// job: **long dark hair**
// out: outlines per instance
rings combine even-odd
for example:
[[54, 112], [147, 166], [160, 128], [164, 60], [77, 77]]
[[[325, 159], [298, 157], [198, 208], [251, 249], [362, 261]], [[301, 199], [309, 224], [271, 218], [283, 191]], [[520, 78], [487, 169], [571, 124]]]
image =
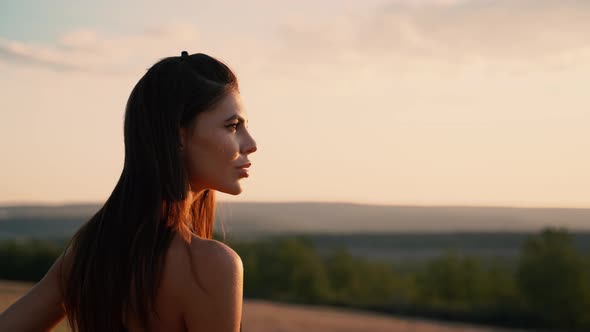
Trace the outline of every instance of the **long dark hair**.
[[231, 90], [239, 91], [236, 77], [227, 65], [212, 57], [202, 53], [190, 55], [183, 51], [181, 56], [163, 58], [149, 69], [133, 89], [126, 105], [124, 125], [125, 159], [121, 176], [106, 203], [80, 228], [67, 245], [65, 252], [71, 259], [61, 286], [64, 298], [64, 305], [70, 326], [74, 332], [113, 331], [126, 331], [124, 324], [125, 314], [129, 308], [137, 315], [139, 322], [146, 325], [152, 315], [157, 315], [154, 304], [167, 249], [175, 233], [180, 234], [189, 244], [192, 234], [209, 239], [213, 237], [215, 202], [215, 191], [207, 189], [189, 201], [190, 186], [180, 152], [180, 128], [194, 128], [196, 116], [212, 107]]

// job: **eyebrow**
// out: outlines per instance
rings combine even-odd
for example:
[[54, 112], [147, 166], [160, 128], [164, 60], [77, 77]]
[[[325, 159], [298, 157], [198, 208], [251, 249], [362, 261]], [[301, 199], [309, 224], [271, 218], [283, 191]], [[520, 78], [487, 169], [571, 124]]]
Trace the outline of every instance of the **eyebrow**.
[[242, 117], [236, 114], [233, 115], [225, 120], [225, 122], [227, 122], [231, 120], [238, 119], [240, 123], [241, 122], [243, 123], [246, 122], [247, 124], [247, 120], [246, 120]]

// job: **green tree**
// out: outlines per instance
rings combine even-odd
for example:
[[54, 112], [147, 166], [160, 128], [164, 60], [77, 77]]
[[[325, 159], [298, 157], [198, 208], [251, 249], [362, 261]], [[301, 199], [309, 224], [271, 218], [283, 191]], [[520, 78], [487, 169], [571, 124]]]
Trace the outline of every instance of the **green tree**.
[[353, 257], [346, 248], [338, 248], [329, 255], [326, 260], [326, 269], [328, 273], [333, 294], [332, 301], [339, 303], [352, 304], [361, 306], [376, 305], [383, 306], [394, 303], [397, 304], [408, 304], [412, 288], [407, 279], [397, 275], [390, 263], [386, 263], [370, 262], [366, 260]]
[[474, 306], [482, 305], [483, 300], [486, 296], [486, 292], [489, 288], [487, 274], [477, 259], [469, 257], [461, 257], [456, 253], [451, 251], [444, 255], [429, 262], [424, 270], [417, 274], [416, 279], [418, 290], [418, 301], [422, 304], [435, 309], [450, 311], [466, 312], [471, 310]]
[[262, 296], [280, 300], [284, 300], [307, 303], [318, 303], [330, 296], [330, 286], [323, 262], [310, 241], [304, 238], [289, 238], [273, 241], [269, 241], [261, 244], [257, 251], [256, 262], [264, 262], [264, 264], [256, 263], [257, 268], [255, 286]]
[[6, 241], [0, 242], [0, 279], [31, 281], [39, 281], [50, 268], [61, 252], [61, 247], [52, 242], [37, 240], [31, 240], [19, 241], [15, 240], [13, 241]]
[[351, 293], [357, 292], [361, 282], [358, 277], [358, 273], [355, 269], [353, 258], [346, 248], [337, 248], [326, 260], [326, 268], [333, 293], [333, 301], [340, 303], [348, 303], [352, 298]]
[[529, 237], [523, 246], [523, 253], [517, 272], [517, 278], [519, 286], [529, 306], [541, 319], [545, 319], [549, 325], [564, 328], [590, 327], [590, 282], [587, 263], [584, 257], [574, 249], [571, 235], [564, 229], [548, 228], [543, 230], [540, 234]]

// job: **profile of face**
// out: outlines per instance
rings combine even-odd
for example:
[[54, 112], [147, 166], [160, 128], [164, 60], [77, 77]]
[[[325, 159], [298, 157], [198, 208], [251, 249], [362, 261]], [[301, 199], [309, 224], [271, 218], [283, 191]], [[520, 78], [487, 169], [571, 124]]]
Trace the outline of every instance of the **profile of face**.
[[247, 126], [248, 120], [244, 111], [239, 92], [233, 91], [224, 96], [222, 100], [211, 109], [200, 113], [196, 117], [196, 124], [191, 132], [188, 128], [180, 128], [181, 152], [188, 175], [192, 192], [199, 192], [204, 189], [210, 189], [234, 195], [239, 195], [242, 191], [239, 179], [248, 177], [247, 169], [239, 167], [250, 162], [247, 156], [257, 150], [256, 142], [250, 134]]

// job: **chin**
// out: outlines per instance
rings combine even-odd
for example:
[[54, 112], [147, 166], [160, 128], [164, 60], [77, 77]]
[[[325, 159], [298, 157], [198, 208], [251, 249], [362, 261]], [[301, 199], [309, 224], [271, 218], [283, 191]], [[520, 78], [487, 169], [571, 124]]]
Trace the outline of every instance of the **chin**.
[[217, 191], [236, 196], [240, 194], [243, 190], [241, 186], [238, 184], [234, 185], [236, 186], [227, 187], [222, 189], [217, 189]]

